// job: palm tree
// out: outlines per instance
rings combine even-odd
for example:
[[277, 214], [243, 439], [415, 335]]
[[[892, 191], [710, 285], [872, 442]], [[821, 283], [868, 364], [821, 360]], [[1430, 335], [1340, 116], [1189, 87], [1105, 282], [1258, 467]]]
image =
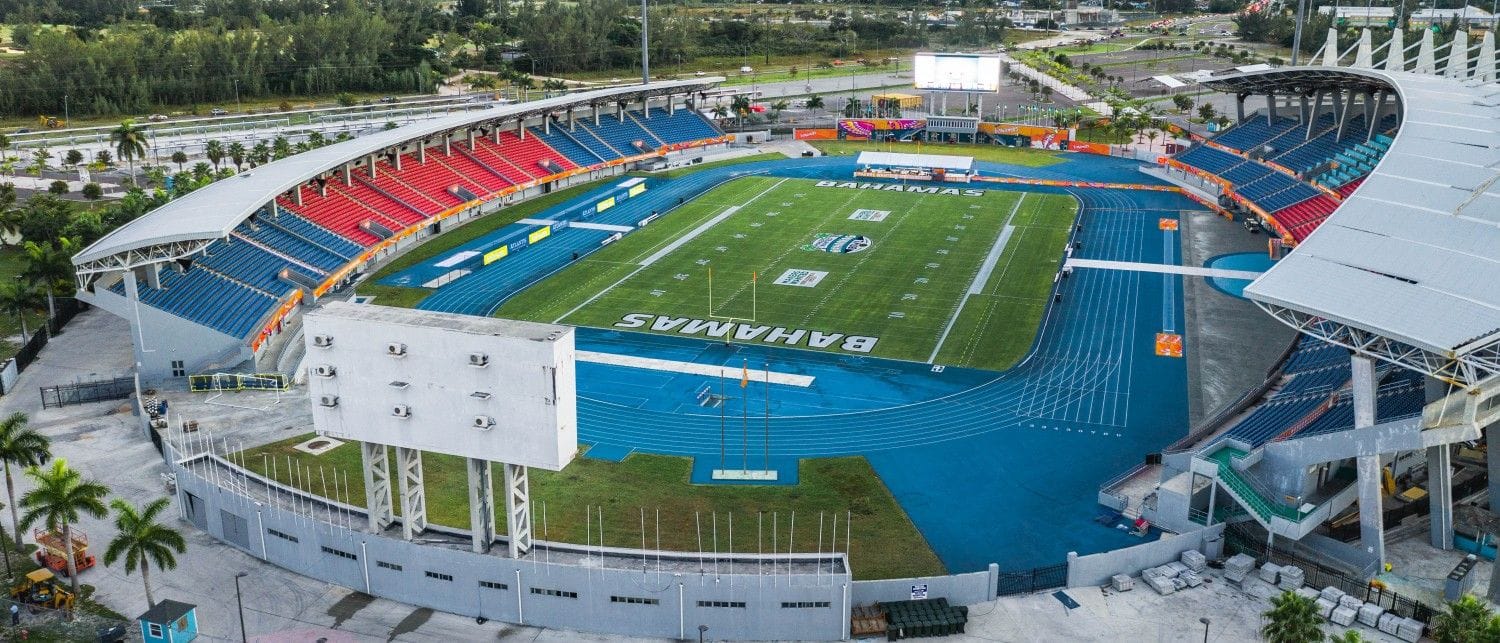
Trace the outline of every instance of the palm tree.
[[103, 559], [105, 565], [111, 566], [123, 557], [126, 575], [140, 567], [148, 608], [155, 607], [149, 579], [149, 568], [153, 562], [159, 570], [167, 571], [176, 568], [175, 554], [182, 554], [186, 548], [185, 540], [179, 532], [157, 521], [160, 514], [168, 508], [170, 502], [168, 498], [160, 498], [143, 507], [139, 507], [117, 499], [109, 504], [116, 511], [115, 524], [118, 534], [110, 542]]
[[227, 148], [227, 153], [229, 158], [234, 165], [236, 172], [240, 171], [246, 159], [247, 153], [245, 146], [240, 142], [237, 141], [230, 144]]
[[225, 155], [224, 147], [222, 142], [218, 140], [210, 140], [206, 143], [204, 153], [208, 160], [212, 163], [214, 168], [217, 169]]
[[48, 162], [52, 156], [51, 152], [45, 147], [40, 147], [33, 152], [32, 157], [32, 163], [30, 167], [31, 172], [38, 177], [49, 168]]
[[1286, 591], [1272, 599], [1273, 607], [1261, 615], [1268, 620], [1260, 631], [1261, 636], [1271, 643], [1310, 643], [1324, 641], [1325, 635], [1321, 628], [1323, 620], [1317, 611], [1314, 601], [1290, 591]]
[[7, 497], [7, 501], [11, 508], [14, 546], [17, 552], [24, 552], [20, 535], [20, 523], [15, 500], [12, 467], [32, 467], [46, 462], [51, 457], [49, 439], [27, 426], [28, 417], [25, 413], [16, 412], [0, 421], [0, 463], [3, 463]]
[[136, 127], [131, 120], [126, 120], [110, 133], [110, 140], [115, 146], [116, 155], [129, 163], [132, 182], [135, 178], [134, 167], [134, 160], [145, 156], [147, 145], [147, 139], [145, 129]]
[[737, 95], [731, 101], [730, 109], [738, 116], [740, 128], [743, 127], [745, 116], [751, 111], [751, 101], [749, 97], [744, 95]]
[[189, 159], [188, 155], [182, 150], [177, 150], [171, 156], [171, 161], [179, 166], [179, 172], [183, 171], [183, 166]]
[[713, 108], [711, 113], [718, 119], [722, 120], [728, 117], [728, 109], [722, 105], [718, 105]]
[[779, 121], [779, 115], [789, 107], [789, 103], [786, 99], [781, 99], [772, 104], [771, 109], [773, 115], [773, 119]]
[[79, 240], [61, 237], [57, 243], [47, 242], [40, 244], [33, 241], [26, 241], [24, 245], [25, 262], [21, 275], [32, 284], [44, 286], [47, 294], [49, 318], [56, 317], [54, 299], [56, 290], [60, 289], [66, 292], [72, 287], [73, 269], [71, 258], [80, 248]]
[[[81, 473], [67, 466], [66, 459], [58, 458], [46, 470], [36, 466], [27, 467], [26, 474], [36, 486], [24, 494], [20, 502], [26, 510], [18, 529], [28, 529], [40, 523], [50, 530], [59, 532], [65, 547], [72, 548], [72, 527], [84, 514], [97, 518], [104, 518], [108, 513], [102, 499], [110, 493], [107, 487], [97, 482], [84, 479]], [[68, 551], [66, 557], [66, 572], [71, 582], [71, 590], [76, 597], [79, 589], [75, 557]]]
[[824, 100], [821, 96], [810, 96], [805, 102], [806, 109], [811, 110], [819, 110], [823, 109], [825, 105]]
[[852, 118], [858, 115], [860, 105], [859, 100], [855, 97], [851, 96], [847, 100], [844, 110], [846, 117]]
[[269, 162], [271, 158], [271, 153], [270, 146], [264, 141], [258, 141], [250, 150], [249, 156], [252, 167], [265, 164]]
[[1154, 141], [1160, 136], [1160, 131], [1153, 129], [1144, 133], [1150, 145], [1147, 149], [1154, 149]]
[[34, 310], [39, 306], [41, 299], [39, 294], [31, 284], [18, 279], [7, 283], [0, 283], [0, 308], [17, 315], [21, 328], [23, 339], [23, 343], [29, 339], [30, 334], [24, 318], [25, 313]]
[[1440, 643], [1477, 643], [1497, 640], [1500, 636], [1500, 616], [1496, 616], [1483, 601], [1472, 595], [1466, 595], [1456, 601], [1448, 603], [1446, 612], [1440, 614], [1433, 620], [1431, 635], [1434, 640]]

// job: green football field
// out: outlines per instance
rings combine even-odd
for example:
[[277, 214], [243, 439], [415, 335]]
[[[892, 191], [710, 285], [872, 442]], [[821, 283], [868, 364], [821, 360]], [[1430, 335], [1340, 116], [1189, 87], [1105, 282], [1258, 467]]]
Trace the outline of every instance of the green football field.
[[749, 176], [725, 184], [518, 295], [496, 312], [498, 316], [748, 343], [760, 343], [992, 369], [1006, 368], [1022, 358], [1033, 340], [1077, 207], [1072, 197], [1000, 190], [970, 190], [962, 186], [917, 184], [899, 191], [856, 188], [856, 183]]

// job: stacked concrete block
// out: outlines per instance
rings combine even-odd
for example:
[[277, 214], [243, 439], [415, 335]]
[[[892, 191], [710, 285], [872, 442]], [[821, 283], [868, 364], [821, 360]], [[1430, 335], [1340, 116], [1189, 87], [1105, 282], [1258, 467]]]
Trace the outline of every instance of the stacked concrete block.
[[1341, 606], [1334, 609], [1330, 615], [1329, 620], [1338, 625], [1347, 627], [1354, 623], [1359, 609], [1343, 606]]
[[1178, 579], [1183, 581], [1186, 587], [1196, 587], [1201, 585], [1203, 581], [1199, 573], [1192, 570], [1187, 570], [1178, 575]]
[[1412, 618], [1403, 618], [1397, 628], [1395, 635], [1399, 638], [1410, 643], [1416, 643], [1422, 636], [1425, 627], [1422, 622]]
[[1179, 560], [1189, 570], [1195, 572], [1202, 572], [1206, 566], [1207, 560], [1205, 556], [1196, 550], [1187, 550], [1181, 553]]
[[1224, 570], [1226, 579], [1233, 582], [1239, 583], [1254, 570], [1255, 559], [1245, 554], [1238, 554], [1226, 560]]
[[1181, 562], [1177, 561], [1172, 561], [1163, 566], [1168, 570], [1170, 576], [1175, 577], [1179, 575], [1184, 571], [1188, 571], [1190, 568]]
[[1361, 600], [1354, 596], [1347, 594], [1339, 598], [1338, 603], [1339, 607], [1355, 610], [1356, 612], [1365, 604]]
[[1358, 620], [1361, 624], [1377, 629], [1381, 618], [1386, 611], [1378, 605], [1371, 603], [1366, 603], [1359, 609]]
[[1295, 566], [1286, 566], [1281, 568], [1280, 573], [1280, 581], [1278, 585], [1281, 589], [1294, 591], [1301, 588], [1304, 583], [1304, 574], [1303, 570]]
[[1143, 576], [1143, 580], [1151, 587], [1161, 595], [1168, 595], [1174, 593], [1177, 589], [1172, 579], [1161, 575], [1152, 575], [1148, 576]]
[[1309, 587], [1303, 587], [1295, 590], [1296, 594], [1304, 598], [1314, 601], [1320, 597], [1319, 590]]
[[1330, 601], [1324, 598], [1318, 598], [1315, 602], [1315, 608], [1318, 614], [1325, 619], [1329, 618], [1334, 609], [1336, 609], [1337, 605], [1335, 601]]
[[1320, 598], [1336, 604], [1342, 598], [1346, 595], [1345, 592], [1338, 588], [1331, 586], [1327, 586], [1320, 593]]
[[1396, 614], [1391, 612], [1387, 612], [1380, 615], [1378, 622], [1377, 629], [1382, 632], [1394, 636], [1397, 634], [1398, 630], [1404, 619]]
[[1130, 576], [1126, 574], [1117, 574], [1111, 577], [1111, 585], [1115, 591], [1123, 592], [1133, 590], [1134, 586], [1134, 579]]
[[1278, 582], [1281, 566], [1268, 562], [1260, 568], [1259, 575], [1260, 579], [1266, 582], [1274, 585]]

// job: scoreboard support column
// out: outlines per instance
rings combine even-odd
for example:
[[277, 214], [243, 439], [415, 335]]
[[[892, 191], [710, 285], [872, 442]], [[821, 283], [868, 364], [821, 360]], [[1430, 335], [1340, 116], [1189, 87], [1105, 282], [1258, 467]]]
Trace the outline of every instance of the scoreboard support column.
[[425, 501], [425, 486], [422, 463], [422, 451], [418, 449], [397, 447], [397, 454], [403, 512], [403, 539], [410, 540], [424, 531], [428, 525]]
[[378, 533], [384, 531], [393, 521], [392, 495], [387, 445], [361, 441], [363, 478], [365, 484], [368, 525], [369, 532]]
[[533, 543], [529, 491], [529, 479], [528, 470], [525, 466], [506, 463], [504, 467], [504, 474], [506, 495], [507, 529], [509, 536], [509, 553], [512, 558], [519, 558], [532, 550]]
[[492, 467], [490, 461], [479, 458], [467, 458], [470, 517], [470, 525], [472, 537], [472, 550], [477, 553], [487, 553], [496, 537]]

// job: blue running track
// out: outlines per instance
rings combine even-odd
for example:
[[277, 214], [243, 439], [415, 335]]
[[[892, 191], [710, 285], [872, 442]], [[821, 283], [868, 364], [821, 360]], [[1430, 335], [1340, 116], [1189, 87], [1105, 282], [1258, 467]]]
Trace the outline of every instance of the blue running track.
[[[952, 573], [980, 570], [993, 561], [1010, 570], [1057, 563], [1070, 551], [1085, 554], [1137, 543], [1139, 539], [1095, 523], [1098, 485], [1184, 434], [1187, 424], [1185, 360], [1155, 356], [1155, 333], [1183, 330], [1181, 279], [1175, 275], [1080, 268], [1058, 285], [1062, 303], [1051, 306], [1032, 354], [1021, 365], [1002, 373], [955, 368], [935, 372], [926, 364], [593, 329], [579, 329], [578, 349], [725, 366], [732, 379], [742, 364], [815, 376], [813, 387], [772, 386], [769, 451], [772, 466], [792, 476], [798, 458], [864, 454]], [[591, 456], [618, 460], [635, 451], [695, 457], [695, 482], [719, 464], [719, 411], [700, 406], [696, 395], [719, 379], [581, 362], [578, 369], [580, 440], [591, 445]], [[1035, 191], [1071, 193], [1081, 201], [1075, 258], [1179, 264], [1177, 234], [1160, 231], [1158, 220], [1198, 206], [1175, 193], [1093, 189], [1028, 188]], [[567, 228], [547, 240], [441, 288], [420, 304], [420, 308], [488, 315], [511, 296], [600, 246], [603, 231]], [[664, 181], [593, 220], [629, 223], [698, 195], [717, 184], [748, 173], [847, 180], [854, 166], [850, 156], [760, 162], [700, 172], [683, 179]], [[979, 163], [983, 174], [1138, 183], [1155, 182], [1124, 160], [1076, 154], [1046, 169]], [[766, 446], [762, 423], [752, 422], [749, 435], [730, 440], [732, 452], [744, 440], [755, 468]], [[764, 404], [763, 394], [752, 387], [748, 401], [754, 411]]]

